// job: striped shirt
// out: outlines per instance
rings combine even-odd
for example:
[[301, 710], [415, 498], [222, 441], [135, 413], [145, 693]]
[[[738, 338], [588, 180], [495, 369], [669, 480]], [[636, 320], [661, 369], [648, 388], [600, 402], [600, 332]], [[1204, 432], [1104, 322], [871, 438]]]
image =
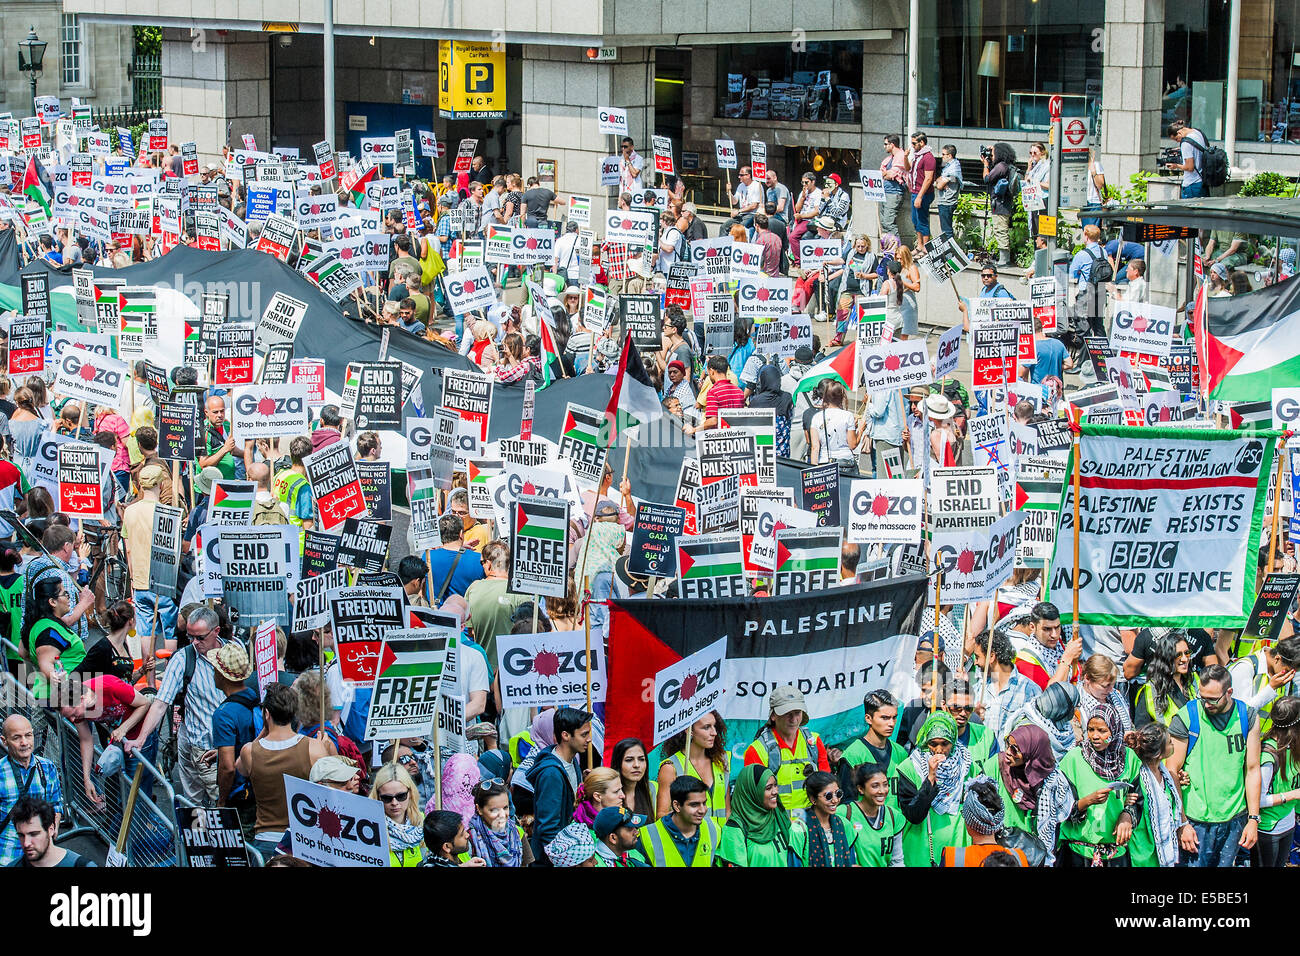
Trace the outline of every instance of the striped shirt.
[[[185, 696], [185, 712], [182, 731], [190, 745], [206, 749], [211, 748], [213, 718], [217, 709], [226, 699], [226, 694], [217, 688], [215, 681], [215, 668], [201, 655], [196, 661], [194, 671]], [[164, 673], [156, 698], [168, 704], [174, 704], [183, 683], [186, 657], [193, 652], [183, 649], [172, 657]]]
[[625, 279], [628, 275], [629, 271], [627, 263], [628, 257], [628, 245], [620, 242], [604, 242], [601, 246], [601, 264], [606, 276], [607, 281], [613, 281]]
[[728, 379], [722, 379], [711, 385], [706, 395], [705, 419], [717, 419], [719, 410], [741, 408], [745, 405], [742, 391]]

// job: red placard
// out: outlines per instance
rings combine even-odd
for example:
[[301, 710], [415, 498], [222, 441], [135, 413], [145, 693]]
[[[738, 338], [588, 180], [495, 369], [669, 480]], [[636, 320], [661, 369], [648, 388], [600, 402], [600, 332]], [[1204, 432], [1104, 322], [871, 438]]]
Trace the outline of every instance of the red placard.
[[308, 404], [312, 407], [322, 406], [325, 402], [325, 366], [322, 361], [313, 359], [293, 360], [290, 371], [290, 383], [300, 383], [308, 385]]

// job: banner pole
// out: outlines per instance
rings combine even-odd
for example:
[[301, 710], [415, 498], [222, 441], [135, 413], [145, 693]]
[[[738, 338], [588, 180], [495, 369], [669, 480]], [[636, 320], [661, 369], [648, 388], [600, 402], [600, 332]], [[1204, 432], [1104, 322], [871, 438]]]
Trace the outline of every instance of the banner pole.
[[1079, 621], [1079, 548], [1080, 492], [1080, 461], [1081, 443], [1076, 435], [1074, 443], [1073, 490], [1073, 554], [1072, 589], [1072, 628], [1071, 639], [1077, 636]]
[[325, 697], [326, 695], [326, 683], [324, 674], [325, 668], [325, 661], [323, 639], [318, 640], [318, 652], [320, 683], [319, 694], [320, 720], [322, 733], [325, 733], [326, 713]]
[[[441, 783], [441, 768], [442, 762], [440, 749], [438, 721], [435, 715], [433, 726], [433, 746], [435, 758], [434, 768], [435, 772], [435, 810], [442, 810]], [[395, 741], [394, 750], [394, 761], [396, 761], [397, 751], [400, 741]]]
[[[587, 712], [592, 714], [591, 643], [590, 608], [589, 604], [584, 610], [585, 648], [586, 692], [586, 698]], [[587, 753], [589, 769], [593, 764], [593, 744], [589, 741]], [[589, 592], [590, 584], [590, 577], [584, 574], [583, 581], [584, 596]]]
[[131, 820], [133, 816], [134, 808], [139, 791], [144, 767], [142, 762], [138, 761], [134, 773], [116, 842], [116, 852], [120, 854], [124, 853]]
[[1285, 459], [1284, 455], [1277, 455], [1276, 479], [1270, 535], [1268, 559], [1265, 575], [1257, 580], [1257, 592], [1262, 589], [1264, 581], [1269, 573], [1273, 573], [1277, 544], [1281, 497]]
[[991, 650], [994, 633], [997, 623], [998, 610], [997, 599], [997, 592], [996, 587], [991, 600], [991, 622], [989, 626], [989, 634], [985, 650], [985, 660], [978, 706], [983, 707], [985, 698], [992, 654]]
[[425, 553], [426, 573], [427, 597], [430, 607], [434, 607], [434, 603], [435, 595], [432, 576], [431, 555], [431, 549], [426, 549]]
[[940, 596], [942, 573], [942, 567], [936, 561], [935, 601], [932, 618], [932, 649], [934, 666], [932, 668], [932, 689], [930, 711], [932, 715], [937, 708], [937, 697], [939, 680], [937, 666], [939, 659], [938, 645], [939, 635], [938, 621], [940, 614]]

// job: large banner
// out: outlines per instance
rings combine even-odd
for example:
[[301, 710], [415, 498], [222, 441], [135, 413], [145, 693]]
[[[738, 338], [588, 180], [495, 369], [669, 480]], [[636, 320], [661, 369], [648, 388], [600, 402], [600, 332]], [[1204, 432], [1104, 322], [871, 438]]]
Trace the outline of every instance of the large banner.
[[[1249, 616], [1256, 594], [1256, 556], [1278, 433], [1146, 427], [1084, 426], [1078, 443], [1080, 468], [1079, 563], [1079, 607], [1081, 623], [1115, 626], [1241, 627]], [[1070, 608], [1074, 557], [1073, 453], [1066, 472], [1049, 591], [1061, 608]]]
[[865, 732], [860, 700], [871, 689], [891, 686], [895, 661], [911, 661], [926, 579], [916, 576], [756, 601], [744, 598], [720, 598], [706, 603], [681, 599], [612, 600], [607, 655], [606, 764], [614, 743], [630, 735], [646, 741], [654, 737], [654, 700], [644, 693], [661, 671], [725, 637], [727, 663], [719, 709], [729, 726], [729, 737], [736, 765], [769, 713], [769, 697], [774, 688], [792, 682], [805, 694], [812, 726], [831, 746]]

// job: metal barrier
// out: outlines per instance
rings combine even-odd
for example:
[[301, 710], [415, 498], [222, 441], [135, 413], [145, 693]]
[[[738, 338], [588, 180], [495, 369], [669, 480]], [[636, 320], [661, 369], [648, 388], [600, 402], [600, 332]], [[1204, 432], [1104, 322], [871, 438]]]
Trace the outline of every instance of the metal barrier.
[[53, 761], [59, 769], [64, 799], [63, 819], [73, 825], [62, 829], [61, 838], [83, 833], [95, 833], [109, 846], [115, 848], [137, 761], [144, 769], [124, 848], [128, 865], [150, 867], [184, 865], [184, 852], [173, 809], [176, 797], [173, 787], [155, 765], [136, 752], [129, 756], [124, 771], [107, 778], [98, 774], [93, 769], [103, 748], [92, 733], [92, 782], [103, 801], [102, 806], [91, 799], [86, 790], [82, 768], [81, 743], [78, 728], [54, 709], [39, 705], [27, 687], [6, 671], [0, 684], [0, 721], [18, 713], [30, 720], [35, 736], [35, 754]]

